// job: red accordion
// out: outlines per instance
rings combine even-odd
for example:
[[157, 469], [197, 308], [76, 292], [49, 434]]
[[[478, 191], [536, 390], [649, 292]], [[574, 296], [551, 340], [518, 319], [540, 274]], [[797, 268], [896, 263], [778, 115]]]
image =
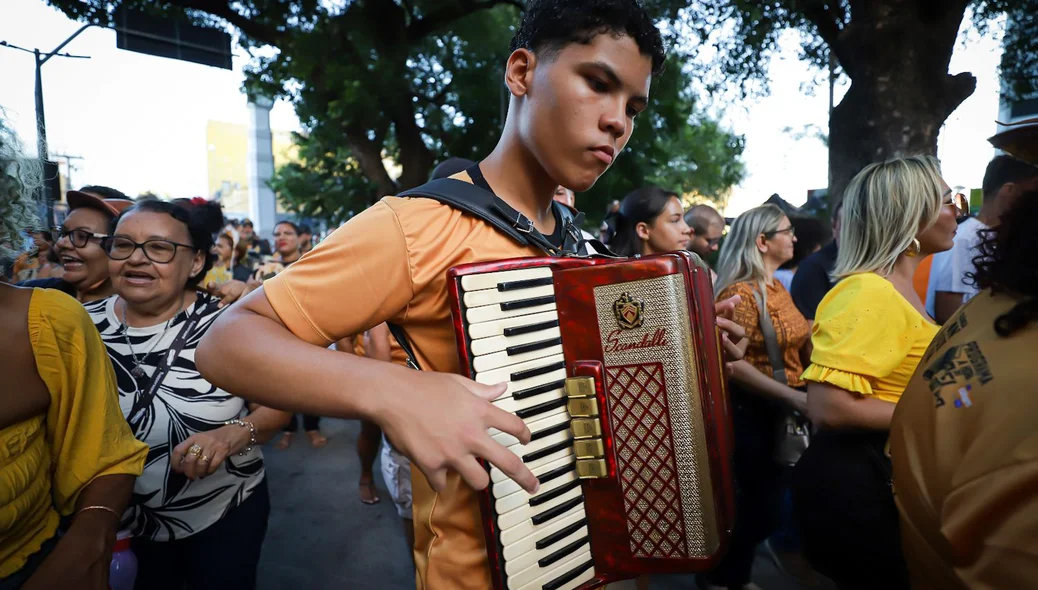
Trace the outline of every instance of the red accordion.
[[461, 363], [467, 376], [486, 384], [508, 382], [508, 391], [493, 403], [525, 420], [533, 436], [526, 446], [506, 433], [491, 431], [493, 438], [521, 457], [542, 483], [537, 495], [528, 494], [495, 467], [488, 466], [492, 483], [481, 495], [481, 509], [495, 590], [583, 590], [645, 574], [707, 571], [716, 564], [727, 545], [734, 517], [730, 416], [709, 271], [698, 267], [686, 252], [631, 259], [581, 258], [530, 258], [464, 265], [449, 270], [448, 285]]

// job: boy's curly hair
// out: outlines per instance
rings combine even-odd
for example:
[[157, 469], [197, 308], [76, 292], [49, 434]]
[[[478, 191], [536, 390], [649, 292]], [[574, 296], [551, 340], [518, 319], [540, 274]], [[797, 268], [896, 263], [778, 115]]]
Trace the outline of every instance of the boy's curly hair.
[[529, 0], [522, 21], [510, 44], [510, 52], [523, 47], [536, 53], [541, 52], [550, 58], [571, 43], [589, 44], [598, 34], [626, 35], [634, 40], [642, 54], [651, 58], [653, 76], [658, 76], [664, 69], [665, 53], [662, 38], [651, 17], [638, 0]]

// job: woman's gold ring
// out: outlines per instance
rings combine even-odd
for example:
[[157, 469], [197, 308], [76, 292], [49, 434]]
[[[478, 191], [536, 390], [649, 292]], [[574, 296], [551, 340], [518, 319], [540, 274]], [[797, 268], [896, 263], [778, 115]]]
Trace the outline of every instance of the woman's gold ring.
[[202, 462], [210, 463], [210, 457], [203, 455], [198, 459]]
[[193, 456], [197, 456], [201, 455], [203, 449], [199, 444], [194, 444], [188, 449], [187, 454]]

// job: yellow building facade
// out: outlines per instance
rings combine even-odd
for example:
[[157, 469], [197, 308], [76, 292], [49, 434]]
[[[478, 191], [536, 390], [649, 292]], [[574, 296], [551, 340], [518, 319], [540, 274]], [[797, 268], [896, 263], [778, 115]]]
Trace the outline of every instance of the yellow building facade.
[[[210, 198], [219, 198], [228, 217], [247, 217], [249, 210], [249, 190], [247, 170], [248, 146], [248, 130], [246, 125], [217, 121], [208, 121], [206, 131], [208, 183], [208, 194]], [[275, 170], [288, 162], [297, 161], [297, 148], [293, 142], [291, 132], [271, 130]], [[285, 212], [279, 201], [276, 208], [279, 213]]]

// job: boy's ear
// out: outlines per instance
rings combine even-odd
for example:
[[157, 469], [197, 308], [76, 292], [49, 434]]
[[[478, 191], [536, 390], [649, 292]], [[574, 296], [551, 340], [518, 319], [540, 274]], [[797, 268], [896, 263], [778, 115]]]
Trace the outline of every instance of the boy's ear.
[[523, 96], [528, 92], [534, 68], [536, 66], [537, 56], [531, 51], [524, 48], [519, 48], [510, 55], [506, 63], [505, 76], [505, 83], [513, 96], [519, 97]]

